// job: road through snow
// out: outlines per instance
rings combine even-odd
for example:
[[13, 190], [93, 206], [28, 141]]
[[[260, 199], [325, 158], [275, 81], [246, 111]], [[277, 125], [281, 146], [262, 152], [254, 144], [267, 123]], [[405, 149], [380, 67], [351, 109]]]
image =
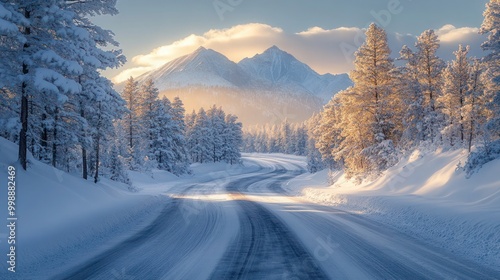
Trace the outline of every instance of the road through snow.
[[166, 194], [172, 198], [152, 223], [117, 245], [57, 276], [52, 279], [500, 279], [500, 272], [454, 256], [451, 252], [440, 249], [359, 215], [311, 203], [287, 195], [280, 186], [293, 177], [305, 172], [304, 163], [280, 156], [247, 155], [244, 160], [246, 165], [261, 166], [246, 173], [229, 175], [224, 179], [172, 188]]

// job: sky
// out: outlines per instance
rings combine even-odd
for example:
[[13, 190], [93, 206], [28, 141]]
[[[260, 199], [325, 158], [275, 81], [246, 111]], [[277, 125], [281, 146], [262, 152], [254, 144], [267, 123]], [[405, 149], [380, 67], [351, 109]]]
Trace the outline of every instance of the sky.
[[120, 13], [114, 16], [102, 16], [94, 19], [95, 23], [114, 32], [122, 50], [128, 59], [127, 64], [119, 69], [108, 70], [103, 73], [115, 82], [119, 82], [131, 76], [136, 76], [160, 66], [175, 58], [189, 53], [202, 46], [219, 51], [235, 62], [262, 52], [269, 47], [276, 45], [306, 63], [319, 73], [343, 73], [352, 70], [353, 51], [362, 43], [364, 29], [373, 21], [386, 29], [394, 58], [403, 44], [412, 46], [416, 37], [426, 29], [435, 29], [440, 36], [442, 47], [440, 54], [446, 59], [451, 59], [453, 50], [460, 44], [470, 44], [472, 56], [481, 56], [480, 43], [485, 37], [476, 34], [483, 20], [482, 14], [487, 0], [318, 0], [314, 1], [296, 0], [118, 0], [117, 7]]

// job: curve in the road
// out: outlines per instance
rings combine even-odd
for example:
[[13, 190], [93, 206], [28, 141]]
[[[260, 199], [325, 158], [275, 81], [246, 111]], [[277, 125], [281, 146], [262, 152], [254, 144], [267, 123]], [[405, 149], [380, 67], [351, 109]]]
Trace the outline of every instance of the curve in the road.
[[[268, 174], [238, 180], [227, 185], [226, 190], [241, 199], [235, 200], [240, 210], [238, 214], [240, 221], [240, 228], [238, 236], [229, 247], [225, 255], [209, 279], [289, 279], [291, 275], [297, 279], [329, 279], [316, 263], [314, 259], [304, 247], [300, 241], [284, 223], [271, 212], [256, 202], [245, 200], [242, 191], [246, 190], [253, 183], [276, 177], [282, 180], [287, 171], [283, 169], [278, 169]], [[301, 265], [305, 262], [309, 263], [307, 266]], [[286, 177], [291, 178], [293, 174]]]

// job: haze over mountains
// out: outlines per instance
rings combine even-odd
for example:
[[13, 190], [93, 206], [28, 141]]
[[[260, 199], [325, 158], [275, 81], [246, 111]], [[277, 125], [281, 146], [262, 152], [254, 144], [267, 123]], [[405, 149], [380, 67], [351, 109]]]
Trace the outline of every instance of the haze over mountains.
[[307, 65], [299, 61], [292, 55], [274, 46], [262, 53], [236, 63], [230, 60], [222, 54], [210, 49], [201, 47], [192, 53], [173, 60], [159, 68], [141, 75], [136, 79], [141, 83], [151, 78], [162, 94], [170, 98], [178, 96], [184, 101], [187, 111], [197, 110], [201, 107], [207, 108], [215, 104], [223, 107], [226, 112], [238, 115], [241, 121], [246, 125], [282, 122], [285, 118], [292, 122], [304, 121], [321, 108], [335, 93], [353, 85], [347, 74], [334, 75], [330, 74], [320, 75]]

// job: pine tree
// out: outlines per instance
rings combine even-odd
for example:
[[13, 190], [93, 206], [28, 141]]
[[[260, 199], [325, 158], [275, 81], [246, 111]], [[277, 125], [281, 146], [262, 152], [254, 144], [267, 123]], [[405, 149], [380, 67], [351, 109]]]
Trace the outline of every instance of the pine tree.
[[480, 32], [483, 34], [488, 34], [487, 41], [482, 44], [483, 50], [490, 52], [485, 56], [484, 61], [487, 66], [487, 70], [485, 74], [487, 78], [487, 94], [490, 96], [492, 101], [488, 104], [488, 108], [492, 112], [493, 116], [488, 122], [486, 126], [487, 129], [493, 138], [495, 140], [500, 138], [500, 62], [500, 2], [497, 0], [492, 0], [486, 5], [486, 9], [484, 13], [484, 20]]
[[[398, 99], [392, 90], [394, 82], [392, 74], [394, 66], [391, 58], [385, 31], [372, 23], [366, 33], [367, 38], [356, 54], [355, 68], [350, 75], [354, 83], [353, 89], [345, 94], [348, 100], [347, 110], [344, 111], [344, 117], [350, 129], [343, 130], [342, 135], [347, 139], [343, 142], [348, 144], [352, 141], [361, 141], [362, 145], [357, 147], [357, 152], [363, 157], [358, 164], [346, 158], [346, 162], [352, 171], [356, 170], [361, 173], [384, 170], [395, 163], [394, 154], [394, 143], [397, 139], [396, 124], [398, 118], [393, 113], [398, 105]], [[349, 131], [353, 128], [357, 131]]]
[[474, 141], [476, 139], [483, 133], [482, 128], [486, 122], [489, 114], [487, 107], [487, 99], [484, 93], [484, 82], [483, 80], [484, 66], [478, 59], [473, 59], [470, 68], [470, 76], [468, 82], [468, 86], [466, 94], [466, 104], [464, 107], [464, 126], [465, 126], [467, 146], [469, 153], [471, 152]]
[[[321, 126], [322, 116], [318, 114], [318, 115], [315, 114], [308, 120], [307, 125], [308, 136], [307, 145], [307, 168], [310, 173], [315, 173], [325, 168], [326, 166], [321, 153], [318, 149], [316, 142], [319, 137], [323, 136], [324, 132], [326, 135], [326, 131], [321, 131], [320, 126]], [[331, 152], [326, 156], [331, 157]], [[333, 163], [331, 166], [333, 170]]]
[[65, 103], [68, 94], [74, 94], [82, 90], [72, 77], [81, 74], [83, 70], [73, 54], [78, 52], [77, 47], [72, 42], [82, 30], [75, 23], [76, 15], [67, 9], [62, 1], [51, 0], [49, 1], [15, 1], [10, 3], [12, 9], [19, 11], [24, 17], [23, 23], [19, 26], [23, 37], [23, 46], [16, 49], [16, 55], [22, 65], [18, 69], [20, 95], [20, 117], [21, 127], [19, 135], [19, 159], [23, 168], [26, 169], [26, 161], [27, 157], [29, 128], [29, 115], [30, 109], [29, 100], [38, 95], [55, 95], [60, 104]]
[[119, 153], [118, 149], [116, 145], [113, 145], [109, 156], [110, 158], [109, 169], [110, 167], [110, 179], [116, 181], [121, 182], [127, 184], [131, 184], [129, 177], [122, 159]]
[[485, 143], [479, 147], [477, 151], [470, 154], [465, 169], [469, 175], [470, 175], [484, 164], [495, 159], [500, 158], [500, 69], [500, 4], [498, 0], [491, 0], [486, 6], [484, 14], [484, 20], [480, 30], [481, 34], [488, 34], [488, 38], [482, 45], [483, 50], [489, 52], [483, 59], [486, 70], [484, 73], [484, 88], [485, 96], [489, 99], [487, 103], [487, 108], [491, 115], [487, 120], [483, 130], [484, 134]]
[[225, 113], [221, 108], [217, 108], [214, 104], [207, 112], [207, 116], [209, 123], [208, 132], [210, 133], [209, 142], [210, 150], [211, 154], [211, 158], [213, 162], [217, 162], [221, 160], [223, 151], [223, 145], [224, 141], [223, 139], [223, 135], [225, 128]]
[[463, 47], [460, 45], [458, 50], [454, 53], [456, 58], [446, 68], [443, 76], [444, 80], [443, 95], [437, 100], [441, 103], [442, 110], [446, 117], [447, 124], [444, 130], [444, 135], [450, 142], [450, 146], [456, 145], [460, 147], [464, 144], [465, 138], [465, 126], [464, 122], [465, 114], [466, 96], [469, 89], [470, 69], [470, 64], [467, 55], [469, 51], [469, 47]]
[[236, 116], [231, 114], [227, 114], [225, 118], [225, 127], [223, 135], [223, 144], [222, 149], [223, 159], [227, 162], [231, 164], [238, 163], [241, 157], [240, 149], [241, 149], [243, 139], [242, 132], [242, 126], [241, 122], [238, 122]]
[[[172, 117], [172, 124], [170, 127], [170, 133], [172, 137], [172, 145], [174, 153], [175, 163], [174, 161], [173, 173], [178, 175], [183, 174], [189, 171], [189, 166], [190, 162], [188, 149], [186, 143], [185, 130], [186, 132], [187, 127], [185, 123], [185, 111], [183, 103], [179, 97], [175, 97], [173, 102], [170, 107], [169, 113]], [[166, 104], [170, 104], [170, 102], [166, 97], [161, 100]]]
[[212, 134], [209, 130], [211, 125], [210, 121], [204, 109], [200, 108], [195, 118], [189, 142], [193, 142], [193, 145], [190, 152], [193, 156], [192, 161], [202, 163], [206, 162], [212, 159], [213, 151], [213, 142], [211, 138]]
[[441, 127], [441, 123], [438, 112], [436, 108], [436, 100], [441, 94], [442, 72], [444, 68], [444, 63], [436, 54], [436, 53], [440, 46], [438, 37], [433, 30], [425, 30], [417, 39], [416, 45], [417, 51], [417, 62], [419, 75], [418, 80], [422, 91], [425, 97], [424, 106], [424, 134], [425, 140], [435, 141]]
[[151, 78], [144, 83], [142, 85], [140, 91], [140, 95], [138, 115], [140, 126], [141, 128], [138, 133], [145, 139], [147, 139], [145, 147], [146, 151], [146, 154], [150, 160], [156, 159], [159, 153], [158, 149], [162, 146], [163, 138], [162, 140], [159, 118], [162, 117], [161, 114], [168, 114], [164, 108], [161, 108], [161, 104], [159, 101], [159, 92]]
[[405, 108], [402, 115], [402, 123], [405, 128], [403, 131], [401, 141], [399, 145], [402, 150], [410, 151], [419, 145], [423, 141], [425, 140], [424, 131], [424, 123], [425, 113], [424, 102], [425, 98], [419, 80], [418, 57], [411, 49], [404, 45], [400, 53], [400, 60], [405, 60], [407, 64], [395, 71], [396, 81], [395, 86], [396, 90], [400, 93], [403, 106]]
[[122, 97], [126, 102], [127, 111], [123, 123], [123, 128], [125, 129], [127, 137], [127, 142], [129, 153], [126, 157], [130, 169], [135, 170], [139, 170], [142, 163], [143, 156], [140, 152], [141, 145], [140, 124], [140, 120], [139, 116], [140, 112], [140, 106], [139, 85], [131, 76], [127, 81], [124, 89], [122, 93]]

